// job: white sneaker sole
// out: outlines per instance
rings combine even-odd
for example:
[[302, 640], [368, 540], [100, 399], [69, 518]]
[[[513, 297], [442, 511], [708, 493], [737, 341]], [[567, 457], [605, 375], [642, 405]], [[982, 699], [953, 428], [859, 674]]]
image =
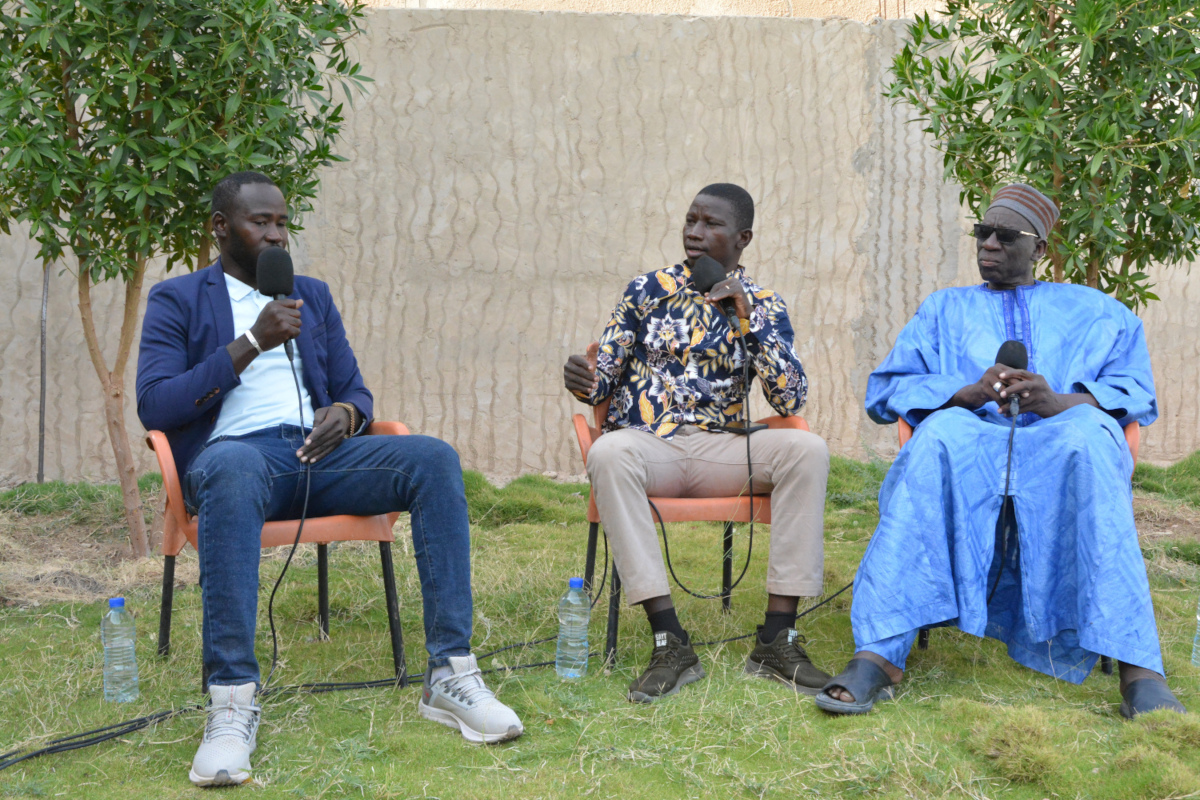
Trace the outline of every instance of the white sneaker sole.
[[432, 707], [422, 701], [418, 701], [418, 710], [420, 715], [425, 718], [459, 730], [464, 739], [473, 744], [493, 744], [511, 740], [517, 738], [523, 734], [523, 728], [519, 726], [511, 726], [504, 732], [500, 733], [486, 734], [474, 729], [452, 712]]
[[200, 776], [194, 770], [189, 770], [189, 778], [194, 785], [202, 787], [237, 785], [244, 783], [252, 777], [250, 772], [242, 770], [236, 770], [231, 774], [225, 770], [219, 770], [215, 776]]

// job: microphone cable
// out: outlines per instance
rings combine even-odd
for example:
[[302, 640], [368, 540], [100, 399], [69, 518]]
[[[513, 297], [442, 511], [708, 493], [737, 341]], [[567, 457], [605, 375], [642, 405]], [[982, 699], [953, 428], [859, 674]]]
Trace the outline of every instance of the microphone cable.
[[1009, 496], [1013, 445], [1016, 424], [1019, 411], [1019, 396], [1014, 394], [1010, 399], [1011, 422], [1007, 445], [1007, 456], [1004, 492], [1000, 517], [1001, 541], [1001, 557], [995, 581], [986, 601], [989, 605], [998, 588], [1008, 557], [1010, 530], [1008, 523], [1008, 512], [1012, 502]]
[[[745, 437], [750, 514], [747, 555], [739, 577], [728, 587], [730, 593], [738, 586], [746, 574], [752, 555], [754, 536], [754, 499], [752, 457], [750, 443], [750, 436], [753, 431], [749, 417], [750, 381], [750, 355], [740, 329], [740, 324], [734, 325], [736, 317], [731, 314], [726, 318], [731, 328], [731, 334], [736, 331], [733, 341], [739, 343], [743, 357], [743, 366], [742, 407], [740, 413], [743, 418], [743, 430], [737, 433]], [[670, 554], [668, 537], [663, 517], [655, 504], [647, 498], [653, 512], [657, 516], [663, 542], [666, 563], [671, 576], [678, 586], [689, 595], [703, 600], [722, 599], [724, 594], [702, 594], [694, 591], [685, 585], [678, 577], [674, 569]]]
[[[300, 541], [308, 510], [311, 486], [311, 460], [305, 463], [305, 493], [296, 534], [284, 564], [274, 584], [268, 603], [268, 618], [272, 643], [272, 663], [267, 677], [258, 692], [260, 696], [267, 697], [271, 680], [278, 665], [278, 647], [277, 634], [273, 614], [273, 605], [276, 594], [287, 571]], [[301, 432], [303, 436], [304, 403], [292, 352], [288, 349], [287, 354], [297, 394]]]

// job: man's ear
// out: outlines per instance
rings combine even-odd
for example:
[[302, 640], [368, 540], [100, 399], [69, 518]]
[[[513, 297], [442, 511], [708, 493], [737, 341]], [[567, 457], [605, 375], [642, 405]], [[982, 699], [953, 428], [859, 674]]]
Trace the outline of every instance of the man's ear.
[[739, 232], [736, 241], [739, 250], [744, 250], [750, 243], [753, 237], [753, 230], [748, 228]]
[[211, 217], [211, 226], [214, 237], [222, 241], [228, 234], [227, 226], [228, 221], [223, 213], [219, 211], [213, 211]]
[[1043, 239], [1039, 239], [1035, 245], [1035, 248], [1032, 255], [1032, 261], [1035, 263], [1045, 257], [1047, 251], [1048, 245], [1047, 241]]

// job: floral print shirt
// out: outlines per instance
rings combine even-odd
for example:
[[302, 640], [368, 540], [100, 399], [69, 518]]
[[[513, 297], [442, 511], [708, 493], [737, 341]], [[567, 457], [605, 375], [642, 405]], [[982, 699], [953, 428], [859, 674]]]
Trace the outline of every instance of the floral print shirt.
[[[707, 430], [741, 420], [743, 394], [743, 352], [726, 317], [695, 289], [688, 266], [679, 264], [637, 277], [628, 285], [600, 338], [597, 365], [598, 385], [591, 395], [578, 398], [594, 406], [611, 397], [604, 430], [635, 428], [668, 439], [680, 425], [691, 424]], [[799, 413], [807, 396], [807, 379], [794, 347], [794, 334], [784, 301], [772, 291], [754, 284], [740, 267], [735, 271], [753, 305], [750, 320], [741, 320], [741, 334], [751, 358], [751, 381], [757, 373], [768, 403], [783, 416]]]

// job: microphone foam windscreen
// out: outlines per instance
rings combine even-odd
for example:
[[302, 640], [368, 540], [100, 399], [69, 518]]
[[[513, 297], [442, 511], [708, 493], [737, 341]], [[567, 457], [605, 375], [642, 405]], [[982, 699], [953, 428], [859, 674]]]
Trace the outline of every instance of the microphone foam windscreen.
[[726, 274], [721, 264], [711, 257], [703, 254], [697, 259], [691, 270], [691, 276], [697, 290], [702, 294], [708, 293], [715, 284], [725, 280]]
[[1009, 340], [1002, 344], [997, 354], [995, 363], [1004, 365], [1014, 369], [1025, 370], [1028, 365], [1028, 355], [1026, 347], [1021, 341]]
[[259, 292], [264, 296], [273, 297], [280, 295], [289, 295], [293, 292], [294, 284], [294, 270], [290, 253], [281, 247], [273, 246], [264, 250], [258, 257], [256, 268], [256, 278]]

